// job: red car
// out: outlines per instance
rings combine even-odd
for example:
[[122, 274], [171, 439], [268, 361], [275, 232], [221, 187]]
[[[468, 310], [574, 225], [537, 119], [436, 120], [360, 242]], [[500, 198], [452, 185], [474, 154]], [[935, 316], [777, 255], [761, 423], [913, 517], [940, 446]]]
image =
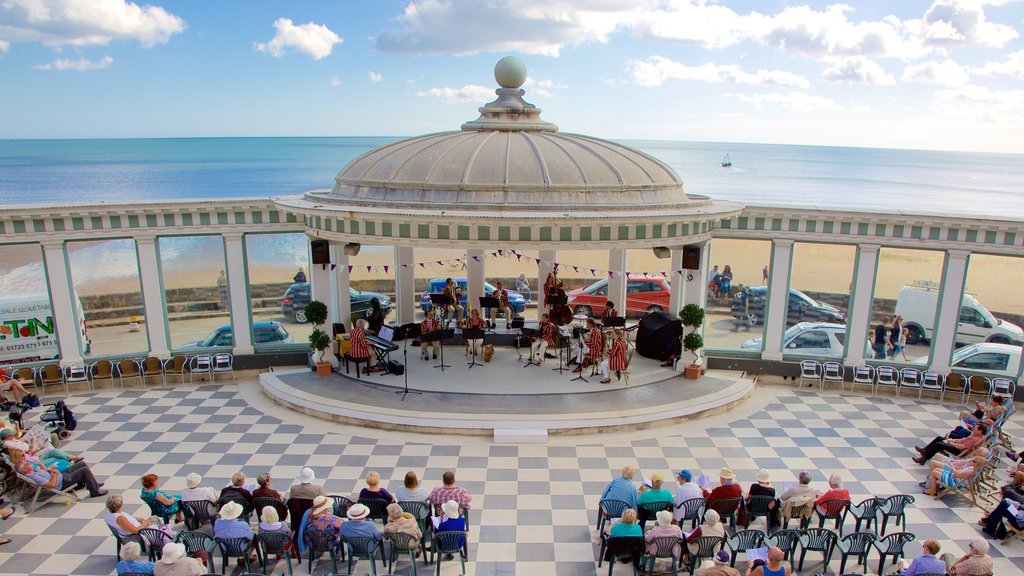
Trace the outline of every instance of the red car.
[[[647, 313], [666, 310], [669, 304], [670, 292], [670, 286], [668, 280], [664, 278], [646, 278], [642, 279], [628, 279], [627, 284], [627, 297], [625, 313], [628, 316], [640, 316]], [[608, 299], [608, 279], [602, 279], [584, 288], [568, 292], [568, 304], [575, 314], [599, 315]], [[622, 302], [616, 302], [616, 307], [622, 312]]]

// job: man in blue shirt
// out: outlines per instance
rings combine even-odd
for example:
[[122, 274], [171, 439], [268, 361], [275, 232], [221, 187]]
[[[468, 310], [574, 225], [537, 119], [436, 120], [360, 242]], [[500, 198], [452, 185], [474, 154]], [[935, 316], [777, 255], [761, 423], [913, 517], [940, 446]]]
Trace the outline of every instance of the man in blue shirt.
[[[349, 539], [356, 537], [370, 538], [378, 543], [382, 541], [382, 536], [373, 521], [366, 521], [370, 511], [368, 507], [358, 503], [351, 506], [347, 512], [347, 516], [349, 521], [342, 524], [339, 532], [342, 538]], [[367, 550], [371, 555], [376, 552], [377, 544], [367, 546]], [[350, 554], [352, 549], [352, 544], [350, 543]]]
[[237, 520], [243, 511], [242, 505], [237, 502], [232, 501], [228, 501], [221, 508], [218, 518], [214, 524], [214, 536], [223, 539], [243, 538], [252, 541], [254, 534], [248, 522]]
[[633, 485], [633, 480], [635, 473], [634, 467], [627, 465], [622, 468], [621, 476], [611, 481], [602, 494], [601, 500], [608, 499], [613, 499], [625, 501], [629, 504], [629, 508], [636, 509], [637, 505], [637, 488]]
[[98, 497], [106, 495], [107, 491], [100, 488], [101, 484], [97, 481], [88, 465], [81, 461], [76, 462], [66, 469], [63, 474], [52, 469], [46, 468], [36, 468], [25, 458], [16, 463], [17, 470], [35, 484], [52, 489], [63, 490], [76, 485], [87, 488], [91, 497]]
[[940, 550], [940, 545], [936, 540], [930, 539], [924, 541], [922, 544], [924, 554], [911, 562], [909, 566], [902, 570], [900, 574], [904, 576], [912, 576], [928, 574], [945, 574], [947, 569], [945, 562], [937, 557]]

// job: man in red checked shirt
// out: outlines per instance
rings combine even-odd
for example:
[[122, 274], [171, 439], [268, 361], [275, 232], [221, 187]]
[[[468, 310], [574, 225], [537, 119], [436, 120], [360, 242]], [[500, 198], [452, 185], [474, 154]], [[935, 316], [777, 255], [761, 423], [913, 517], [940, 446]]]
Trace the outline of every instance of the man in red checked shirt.
[[446, 502], [450, 500], [455, 500], [464, 510], [469, 510], [472, 497], [464, 488], [455, 485], [455, 474], [451, 471], [446, 471], [442, 476], [443, 486], [435, 488], [430, 492], [427, 500], [437, 508], [439, 508]]

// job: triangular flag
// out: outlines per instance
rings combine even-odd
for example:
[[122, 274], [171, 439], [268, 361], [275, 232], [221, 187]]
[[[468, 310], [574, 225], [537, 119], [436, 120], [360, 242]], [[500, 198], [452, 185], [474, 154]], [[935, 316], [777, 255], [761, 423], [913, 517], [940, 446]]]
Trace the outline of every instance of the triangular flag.
[[535, 258], [537, 265], [539, 266], [541, 263], [542, 262], [541, 259], [537, 258]]
[[389, 266], [388, 265], [384, 265], [383, 268], [385, 274], [388, 273]]
[[590, 270], [592, 274], [592, 276], [596, 276], [596, 272], [595, 269], [591, 268]]
[[493, 257], [497, 257], [498, 255], [498, 253], [496, 252], [492, 252], [491, 255]]
[[443, 265], [443, 262], [441, 261], [436, 261], [436, 264], [440, 266], [441, 265]]
[[614, 276], [614, 272], [612, 271], [608, 271], [608, 274], [609, 278], [613, 278]]
[[662, 272], [661, 274], [663, 278], [667, 277], [667, 273], [666, 272]]
[[579, 271], [578, 267], [576, 266], [572, 266], [573, 270], [578, 273]]
[[473, 257], [472, 255], [473, 260], [477, 262], [480, 262], [480, 260], [478, 256], [474, 255]]
[[422, 262], [418, 263], [418, 264], [421, 268], [425, 268], [426, 263]]
[[354, 267], [353, 265], [348, 265], [347, 267], [348, 269], [348, 273], [349, 271], [350, 275]]
[[503, 250], [500, 250], [500, 249], [496, 252], [500, 255], [503, 255]]
[[521, 261], [521, 259], [522, 255], [517, 253], [516, 252], [517, 261]]
[[334, 271], [337, 265], [332, 263], [330, 266], [330, 270], [333, 271]]

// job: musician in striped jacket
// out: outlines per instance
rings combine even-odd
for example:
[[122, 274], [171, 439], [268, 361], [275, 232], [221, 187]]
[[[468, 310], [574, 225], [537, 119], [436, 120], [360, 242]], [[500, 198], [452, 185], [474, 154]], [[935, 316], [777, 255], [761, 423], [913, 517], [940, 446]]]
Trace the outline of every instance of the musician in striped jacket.
[[610, 371], [616, 371], [617, 378], [621, 379], [621, 371], [625, 370], [627, 366], [627, 360], [626, 353], [627, 347], [623, 331], [617, 328], [614, 331], [613, 340], [608, 354], [608, 358], [603, 361], [600, 366], [602, 379], [601, 383], [610, 383]]
[[361, 318], [356, 320], [350, 336], [350, 347], [347, 355], [352, 358], [370, 358], [370, 352], [366, 337], [366, 320]]
[[[440, 323], [435, 319], [433, 310], [428, 310], [425, 314], [425, 318], [421, 323], [421, 337], [441, 329]], [[432, 347], [433, 353], [433, 358], [437, 359], [440, 346], [439, 339], [429, 342], [421, 340], [421, 360], [428, 360], [428, 349]]]

